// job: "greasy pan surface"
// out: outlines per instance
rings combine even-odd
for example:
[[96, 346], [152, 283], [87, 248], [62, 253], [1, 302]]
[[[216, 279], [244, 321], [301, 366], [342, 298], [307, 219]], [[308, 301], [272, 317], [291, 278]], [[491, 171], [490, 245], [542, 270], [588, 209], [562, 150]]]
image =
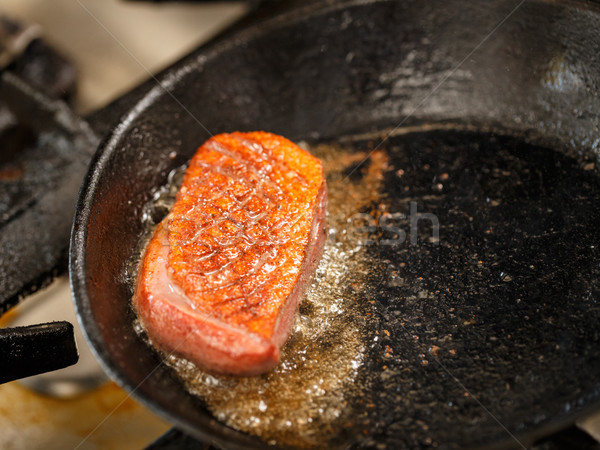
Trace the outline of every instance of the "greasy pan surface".
[[[265, 443], [218, 423], [134, 331], [127, 268], [142, 236], [142, 209], [173, 168], [183, 165], [210, 133], [264, 129], [295, 140], [338, 141], [360, 150], [378, 144], [380, 133], [402, 125], [382, 147], [389, 162], [382, 199], [390, 211], [408, 213], [409, 202], [416, 201], [419, 211], [437, 214], [440, 222], [439, 246], [422, 238], [422, 245], [385, 246], [369, 244], [366, 250], [373, 262], [363, 290], [373, 306], [369, 340], [385, 329], [391, 334], [374, 346], [362, 370], [366, 401], [385, 405], [386, 414], [370, 416], [351, 441], [355, 447], [387, 443], [390, 447], [432, 445], [444, 447], [516, 445], [509, 432], [528, 444], [538, 434], [564, 425], [600, 401], [599, 313], [597, 205], [599, 186], [595, 165], [600, 104], [600, 15], [598, 9], [575, 2], [529, 1], [510, 14], [518, 1], [470, 2], [350, 1], [309, 5], [198, 50], [162, 75], [162, 86], [152, 86], [107, 137], [95, 156], [80, 196], [71, 245], [71, 279], [80, 319], [93, 348], [111, 375], [148, 406], [191, 434], [230, 448], [262, 447]], [[374, 355], [388, 347], [395, 356], [385, 364]], [[362, 168], [347, 171], [349, 183], [361, 178]], [[369, 214], [381, 207], [376, 204], [357, 212]], [[373, 235], [372, 242], [387, 236]]]

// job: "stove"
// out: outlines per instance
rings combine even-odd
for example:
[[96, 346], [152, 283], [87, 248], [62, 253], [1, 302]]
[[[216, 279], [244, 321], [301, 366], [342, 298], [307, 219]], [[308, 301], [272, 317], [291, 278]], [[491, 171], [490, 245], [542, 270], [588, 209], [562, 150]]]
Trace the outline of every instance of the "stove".
[[[98, 142], [98, 136], [78, 121], [78, 116], [89, 117], [212, 37], [248, 12], [250, 7], [246, 2], [153, 3], [110, 0], [101, 2], [89, 0], [45, 2], [37, 0], [4, 0], [0, 8], [0, 16], [10, 18], [0, 29], [0, 45], [0, 68], [18, 77], [4, 76], [3, 101], [0, 107], [0, 182], [17, 190], [14, 196], [7, 190], [0, 192], [0, 224], [22, 220], [29, 207], [45, 195], [46, 187], [70, 189], [82, 179], [86, 163]], [[106, 377], [85, 343], [74, 314], [64, 258], [65, 242], [49, 244], [48, 258], [40, 257], [39, 265], [30, 269], [39, 276], [7, 283], [5, 291], [15, 290], [0, 303], [0, 327], [26, 327], [31, 338], [30, 345], [42, 342], [41, 349], [58, 349], [52, 366], [37, 369], [45, 374], [23, 378], [32, 373], [16, 372], [12, 378], [22, 378], [0, 385], [0, 448], [15, 449], [111, 448], [198, 448], [209, 447], [180, 432], [139, 404]], [[540, 450], [568, 448], [600, 448], [600, 414], [580, 420], [575, 425], [538, 441], [533, 447]], [[28, 133], [30, 129], [49, 137], [44, 152], [51, 148], [54, 155], [38, 173], [51, 174], [38, 185], [24, 182], [23, 174], [40, 159], [35, 138]], [[65, 138], [77, 143], [67, 151], [79, 151], [80, 157], [72, 159], [63, 155]], [[29, 153], [20, 159], [20, 147], [26, 147]], [[27, 227], [40, 227], [39, 222], [27, 222]], [[30, 328], [40, 323], [49, 323], [46, 328]], [[55, 122], [58, 110], [66, 119]], [[97, 123], [109, 122], [101, 116], [96, 116]], [[57, 231], [66, 225], [56, 224]], [[22, 296], [26, 298], [13, 307]]]

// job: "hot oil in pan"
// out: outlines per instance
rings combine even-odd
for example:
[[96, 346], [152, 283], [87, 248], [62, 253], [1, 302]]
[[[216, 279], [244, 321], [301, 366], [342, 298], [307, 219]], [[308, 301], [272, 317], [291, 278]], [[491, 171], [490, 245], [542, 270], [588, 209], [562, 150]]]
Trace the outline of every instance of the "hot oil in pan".
[[[365, 253], [349, 231], [347, 219], [360, 208], [368, 208], [370, 204], [378, 201], [383, 189], [383, 176], [387, 168], [387, 158], [384, 152], [378, 151], [370, 155], [365, 151], [346, 150], [328, 145], [319, 145], [310, 150], [322, 160], [328, 187], [328, 224], [329, 236], [313, 282], [301, 304], [300, 313], [293, 332], [283, 349], [279, 366], [268, 374], [258, 377], [238, 378], [206, 374], [191, 363], [174, 355], [165, 355], [166, 362], [173, 367], [185, 382], [188, 390], [204, 399], [208, 408], [217, 419], [237, 429], [257, 435], [269, 442], [303, 447], [332, 446], [344, 440], [345, 428], [352, 425], [350, 399], [359, 395], [360, 391], [355, 384], [358, 370], [364, 363], [366, 326], [364, 301], [361, 290], [368, 269]], [[146, 210], [144, 217], [148, 231], [147, 240], [156, 223], [164, 216], [172, 204], [184, 170], [180, 167], [169, 176], [170, 183], [156, 194], [154, 201]], [[370, 161], [355, 181], [350, 181], [344, 172], [366, 159]], [[144, 331], [138, 322], [138, 331]]]
[[[532, 145], [501, 134], [444, 129], [423, 131], [402, 130], [372, 154], [368, 148], [379, 140], [349, 139], [345, 145], [317, 145], [310, 149], [324, 162], [329, 190], [328, 222], [330, 234], [316, 278], [302, 306], [296, 329], [284, 349], [280, 366], [271, 373], [260, 377], [239, 379], [206, 375], [182, 359], [167, 357], [192, 392], [202, 397], [213, 414], [224, 423], [281, 445], [330, 448], [335, 445], [410, 447], [429, 445], [457, 447], [487, 443], [471, 436], [485, 436], [491, 443], [508, 437], [495, 418], [510, 430], [517, 430], [532, 418], [532, 405], [539, 408], [535, 421], [556, 414], [538, 399], [561, 394], [561, 386], [582, 385], [582, 372], [573, 361], [584, 361], [591, 374], [600, 371], [597, 355], [600, 336], [584, 331], [598, 329], [600, 309], [593, 306], [600, 296], [600, 234], [599, 230], [600, 178], [593, 162]], [[149, 227], [165, 213], [177, 186], [159, 192], [147, 215]], [[476, 403], [471, 395], [493, 412], [494, 418]], [[560, 379], [547, 375], [560, 370]]]
[[343, 438], [344, 426], [352, 419], [350, 399], [359, 395], [355, 383], [359, 367], [364, 363], [365, 339], [364, 304], [359, 290], [368, 270], [363, 252], [352, 241], [346, 230], [346, 220], [358, 205], [366, 206], [377, 199], [382, 189], [383, 173], [387, 166], [385, 154], [381, 151], [371, 157], [372, 163], [360, 183], [349, 184], [339, 169], [366, 158], [366, 153], [351, 154], [326, 146], [313, 148], [313, 152], [322, 160], [328, 183], [328, 223], [330, 235], [314, 281], [301, 305], [299, 318], [292, 336], [283, 349], [280, 366], [264, 376], [245, 378], [219, 377], [199, 373], [195, 367], [178, 357], [170, 357], [169, 361], [186, 381], [189, 390], [202, 397], [215, 417], [233, 427], [259, 436], [268, 442], [305, 447], [326, 446], [330, 447]]

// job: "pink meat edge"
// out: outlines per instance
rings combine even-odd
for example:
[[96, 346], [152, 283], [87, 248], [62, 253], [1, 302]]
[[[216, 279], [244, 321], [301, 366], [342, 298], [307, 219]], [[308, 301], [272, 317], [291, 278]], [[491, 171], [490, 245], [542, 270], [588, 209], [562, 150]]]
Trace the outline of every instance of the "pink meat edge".
[[272, 369], [279, 362], [279, 349], [271, 342], [258, 335], [243, 332], [193, 310], [191, 304], [181, 289], [172, 283], [167, 272], [168, 252], [169, 248], [166, 230], [161, 222], [149, 244], [141, 266], [139, 270], [136, 291], [133, 297], [133, 305], [143, 326], [154, 345], [166, 352], [184, 357], [201, 368], [213, 373], [246, 376], [256, 375]]
[[280, 350], [291, 332], [299, 304], [310, 285], [323, 251], [326, 238], [326, 221], [327, 189], [324, 181], [318, 193], [306, 254], [300, 272], [300, 277], [278, 315], [271, 340], [230, 327], [226, 324], [195, 311], [183, 291], [171, 281], [167, 271], [169, 244], [164, 220], [158, 227], [147, 248], [139, 269], [136, 289], [133, 299], [133, 305], [143, 326], [155, 345], [168, 353], [173, 353], [188, 359], [199, 367], [213, 373], [243, 376], [259, 375], [272, 369], [278, 364]]

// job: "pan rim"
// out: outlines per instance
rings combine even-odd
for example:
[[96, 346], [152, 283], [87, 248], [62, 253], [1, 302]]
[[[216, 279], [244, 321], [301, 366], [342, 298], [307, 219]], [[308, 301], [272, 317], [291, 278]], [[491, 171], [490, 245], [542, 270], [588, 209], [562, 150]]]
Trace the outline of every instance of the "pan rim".
[[[258, 38], [270, 32], [302, 21], [304, 15], [309, 14], [313, 17], [327, 14], [333, 11], [366, 4], [386, 3], [391, 0], [348, 0], [333, 4], [311, 4], [269, 19], [258, 28], [251, 27], [232, 34], [225, 34], [202, 46], [158, 75], [155, 81], [135, 104], [120, 118], [117, 126], [110, 130], [100, 143], [91, 161], [79, 191], [71, 233], [69, 253], [69, 279], [78, 321], [94, 355], [110, 378], [146, 407], [172, 424], [197, 437], [228, 448], [262, 448], [268, 446], [252, 436], [233, 429], [215, 420], [207, 419], [207, 429], [200, 429], [183, 418], [172, 414], [151, 398], [136, 392], [137, 387], [120, 373], [119, 367], [103, 347], [98, 327], [91, 313], [85, 262], [88, 230], [96, 189], [107, 162], [118, 149], [119, 143], [131, 124], [160, 98], [169, 94], [179, 81], [192, 71], [203, 70], [206, 64], [221, 53], [241, 46], [244, 42]], [[591, 405], [569, 416], [573, 420], [559, 420], [517, 436], [525, 442], [532, 442], [539, 437], [564, 428], [591, 412], [600, 410], [600, 404]], [[600, 5], [587, 3], [582, 0], [535, 0], [536, 3], [556, 4], [587, 10], [600, 11]], [[515, 444], [508, 436], [505, 441], [483, 446], [483, 448], [505, 448]]]

